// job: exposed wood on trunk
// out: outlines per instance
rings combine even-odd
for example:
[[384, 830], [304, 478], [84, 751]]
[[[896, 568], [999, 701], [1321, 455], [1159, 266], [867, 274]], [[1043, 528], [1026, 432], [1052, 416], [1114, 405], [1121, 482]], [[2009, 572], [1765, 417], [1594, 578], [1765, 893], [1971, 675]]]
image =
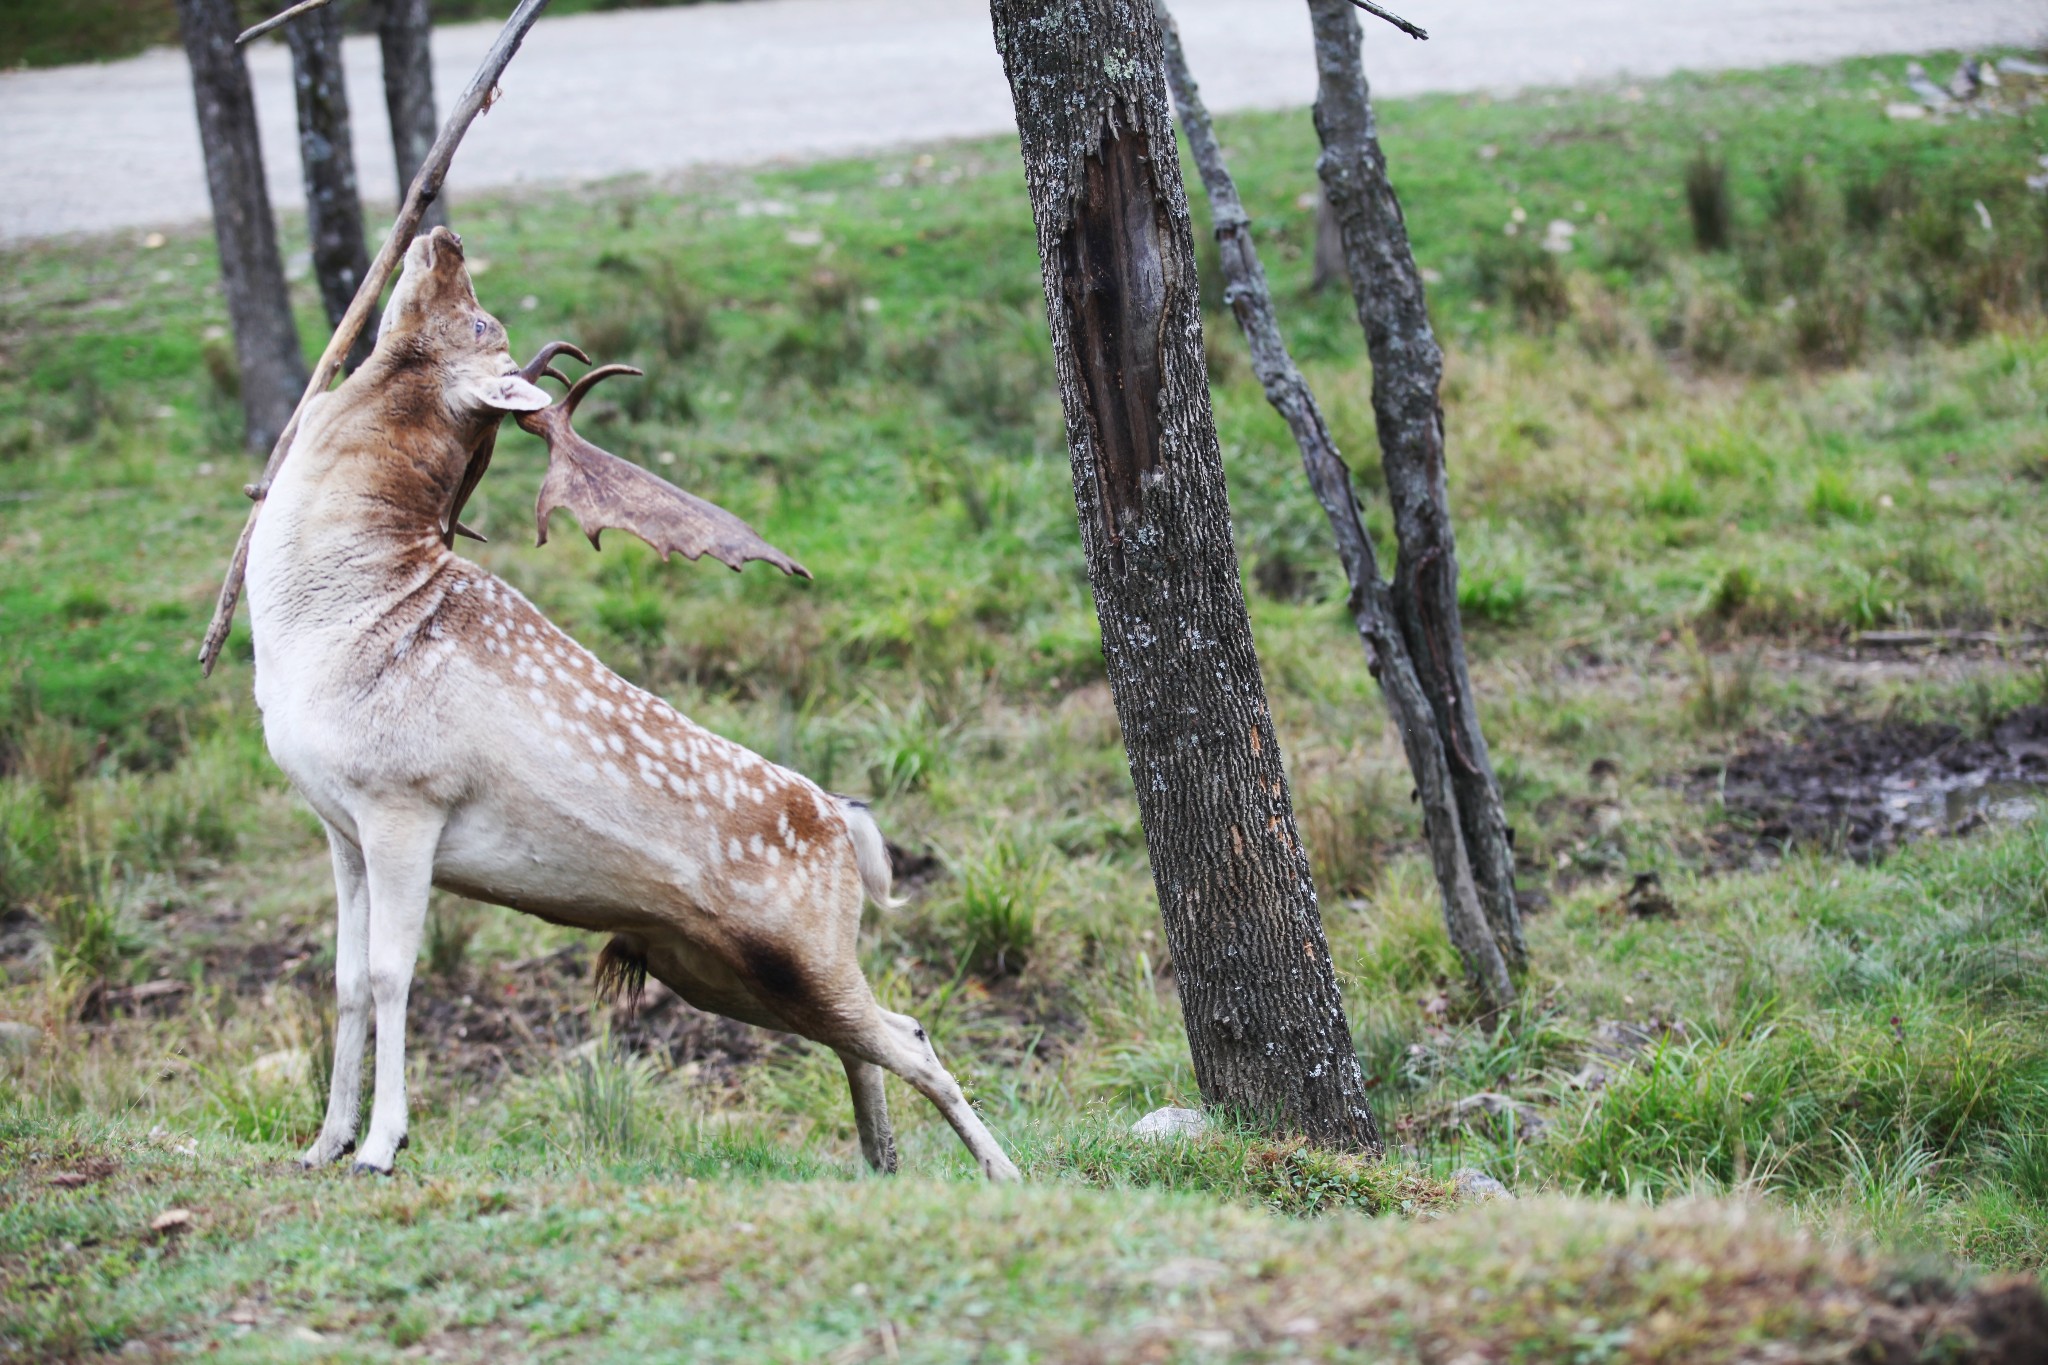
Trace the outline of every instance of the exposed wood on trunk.
[[289, 420], [307, 376], [293, 319], [266, 186], [252, 96], [242, 55], [235, 45], [236, 17], [232, 0], [177, 0], [182, 36], [190, 63], [225, 296], [235, 345], [247, 447], [258, 451], [270, 448]]
[[1285, 347], [1250, 226], [1169, 13], [1160, 4], [1166, 71], [1182, 125], [1209, 199], [1228, 302], [1249, 345], [1253, 366], [1269, 401], [1287, 423], [1299, 449], [1308, 481], [1328, 517], [1350, 588], [1348, 602], [1373, 675], [1377, 679], [1400, 735], [1416, 787], [1448, 932], [1476, 991], [1495, 1010], [1514, 1001], [1515, 987], [1479, 901], [1468, 858], [1449, 765], [1431, 707], [1394, 618], [1388, 586], [1380, 575], [1372, 542], [1362, 522], [1348, 467], [1336, 448], [1317, 401]]
[[1312, 292], [1319, 293], [1332, 284], [1347, 281], [1348, 277], [1340, 226], [1327, 196], [1318, 189], [1316, 211], [1316, 229], [1311, 286]]
[[437, 195], [466, 130], [494, 95], [497, 82], [549, 0], [520, 0], [457, 102], [409, 190], [390, 231], [271, 449], [262, 477], [244, 490], [255, 501], [234, 550], [198, 657], [204, 674], [210, 674], [229, 633], [245, 576], [250, 542], [264, 497], [290, 447], [306, 404], [325, 391], [338, 372], [343, 357], [367, 323], [383, 290], [417, 232], [427, 203]]
[[1338, 220], [1357, 309], [1371, 356], [1375, 418], [1399, 550], [1392, 594], [1393, 609], [1443, 738], [1477, 890], [1494, 936], [1511, 967], [1518, 972], [1527, 960], [1514, 888], [1512, 839], [1477, 713], [1457, 606], [1457, 559], [1448, 506], [1440, 389], [1443, 360], [1428, 317], [1424, 289], [1379, 141], [1360, 56], [1360, 28], [1347, 0], [1309, 0], [1319, 81], [1314, 117], [1323, 148], [1318, 171]]
[[[338, 324], [366, 273], [368, 264], [363, 216], [354, 162], [351, 123], [342, 63], [342, 13], [340, 5], [309, 12], [284, 30], [292, 58], [300, 154], [307, 195], [308, 223], [313, 270], [329, 326]], [[365, 328], [351, 349], [346, 363], [351, 370], [367, 358], [375, 342], [374, 327]]]
[[[427, 156], [439, 125], [434, 101], [431, 56], [431, 17], [429, 0], [379, 0], [378, 24], [385, 98], [392, 136], [399, 194], [402, 198]], [[419, 228], [423, 232], [448, 222], [446, 196], [440, 194], [428, 206]]]
[[1015, 102], [1041, 257], [1050, 331], [1067, 426], [1079, 524], [1102, 632], [1105, 662], [1127, 750], [1198, 1082], [1207, 1101], [1319, 1142], [1376, 1152], [1381, 1148], [1346, 1022], [1255, 654], [1232, 540], [1225, 479], [1205, 377], [1191, 227], [1166, 102], [1153, 0], [993, 0], [994, 27]]

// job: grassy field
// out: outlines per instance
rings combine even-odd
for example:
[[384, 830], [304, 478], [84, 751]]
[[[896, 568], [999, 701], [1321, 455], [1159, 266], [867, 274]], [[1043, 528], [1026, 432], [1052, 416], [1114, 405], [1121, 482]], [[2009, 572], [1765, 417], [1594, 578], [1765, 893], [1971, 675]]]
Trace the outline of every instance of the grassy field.
[[[885, 1003], [915, 1010], [1030, 1181], [988, 1192], [927, 1108], [895, 1088], [908, 1176], [865, 1179], [831, 1055], [669, 1009], [615, 1018], [589, 1005], [589, 941], [506, 912], [438, 898], [413, 1006], [414, 1142], [390, 1183], [289, 1169], [317, 1121], [331, 1015], [331, 886], [319, 833], [262, 753], [241, 632], [211, 683], [191, 665], [250, 477], [207, 234], [9, 252], [0, 308], [0, 912], [0, 1348], [22, 1358], [217, 1348], [228, 1358], [376, 1358], [398, 1346], [457, 1358], [956, 1359], [1725, 1359], [1772, 1340], [1808, 1353], [1964, 1339], [1995, 1305], [1969, 1276], [2048, 1269], [2048, 820], [1958, 818], [1882, 861], [1736, 797], [1730, 776], [1793, 755], [2008, 737], [2048, 699], [2037, 633], [2048, 623], [2048, 200], [2024, 184], [2048, 145], [2048, 114], [2011, 83], [1987, 116], [1895, 121], [1902, 60], [1548, 94], [1389, 103], [1383, 128], [1450, 357], [1446, 397], [1467, 626], [1533, 911], [1528, 1001], [1511, 1019], [1475, 1020], [1438, 918], [1402, 758], [1350, 627], [1320, 514], [1227, 318], [1212, 308], [1207, 345], [1254, 622], [1353, 1025], [1395, 1157], [1379, 1167], [1242, 1132], [1156, 1147], [1124, 1135], [1141, 1112], [1195, 1096], [1078, 549], [1029, 220], [1014, 145], [979, 142], [862, 161], [456, 204], [481, 296], [525, 351], [556, 335], [649, 370], [586, 405], [585, 433], [742, 513], [818, 575], [815, 584], [654, 561], [635, 544], [525, 543], [542, 451], [510, 431], [468, 519], [494, 537], [475, 554], [624, 672], [706, 723], [843, 790], [865, 791], [910, 861], [909, 906], [869, 918], [866, 961]], [[1364, 350], [1346, 297], [1308, 292], [1314, 137], [1305, 112], [1222, 123], [1289, 330], [1383, 538]], [[1461, 1209], [1449, 1176], [1472, 1165], [1505, 1180], [1521, 1202]], [[1903, 651], [1857, 643], [1877, 629], [2004, 639]], [[1626, 894], [1652, 872], [1669, 906]]]

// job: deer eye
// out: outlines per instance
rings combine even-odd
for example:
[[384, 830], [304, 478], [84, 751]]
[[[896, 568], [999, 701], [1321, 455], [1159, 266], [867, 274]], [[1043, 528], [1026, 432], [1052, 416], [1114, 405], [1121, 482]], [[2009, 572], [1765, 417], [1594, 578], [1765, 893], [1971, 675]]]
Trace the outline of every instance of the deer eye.
[[473, 321], [474, 336], [480, 339], [486, 334], [487, 328], [487, 323], [483, 318], [479, 317]]

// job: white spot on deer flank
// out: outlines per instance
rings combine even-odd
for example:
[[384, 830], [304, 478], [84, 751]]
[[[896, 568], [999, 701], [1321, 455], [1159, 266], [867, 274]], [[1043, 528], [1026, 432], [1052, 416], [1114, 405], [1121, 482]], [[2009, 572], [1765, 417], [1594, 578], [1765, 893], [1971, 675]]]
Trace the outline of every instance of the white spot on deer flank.
[[618, 786], [623, 787], [628, 786], [628, 779], [623, 769], [613, 762], [607, 761], [603, 766], [605, 774]]
[[742, 859], [743, 852], [740, 842], [737, 837], [732, 837], [729, 841], [727, 852], [729, 858], [735, 861]]

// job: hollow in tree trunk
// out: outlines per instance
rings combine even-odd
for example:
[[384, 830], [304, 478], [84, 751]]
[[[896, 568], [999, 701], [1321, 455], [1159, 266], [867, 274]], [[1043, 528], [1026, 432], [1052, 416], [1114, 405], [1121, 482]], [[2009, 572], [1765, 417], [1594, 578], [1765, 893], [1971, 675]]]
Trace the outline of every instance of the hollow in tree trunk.
[[992, 0], [995, 31], [1015, 101], [1070, 450], [1079, 524], [1101, 629], [1105, 663], [1124, 737], [1198, 1083], [1207, 1102], [1319, 1142], [1378, 1153], [1380, 1146], [1342, 1006], [1256, 657], [1232, 537], [1224, 473], [1207, 389], [1190, 223], [1161, 76], [1159, 31], [1151, 0]]
[[1361, 29], [1347, 0], [1309, 0], [1319, 83], [1314, 119], [1323, 146], [1317, 169], [1338, 222], [1348, 272], [1372, 364], [1374, 412], [1399, 551], [1391, 594], [1395, 614], [1442, 738], [1479, 899], [1502, 954], [1516, 973], [1523, 969], [1526, 954], [1515, 893], [1512, 839], [1478, 715], [1458, 610], [1456, 547], [1448, 509], [1444, 427], [1440, 398], [1442, 356], [1428, 316], [1424, 288], [1378, 138], [1360, 55]]
[[[429, 0], [380, 0], [377, 14], [384, 88], [397, 173], [399, 200], [403, 200], [438, 132], [439, 125], [434, 99], [431, 54], [431, 17]], [[420, 226], [423, 233], [448, 222], [445, 194], [431, 202]]]
[[246, 447], [267, 454], [291, 416], [307, 378], [291, 308], [266, 187], [251, 90], [243, 57], [234, 42], [239, 29], [233, 0], [177, 0], [181, 34], [192, 72], [196, 108], [213, 215], [222, 281], [235, 348]]
[[[292, 57], [301, 161], [307, 196], [312, 263], [328, 324], [334, 326], [344, 314], [369, 266], [362, 210], [354, 163], [351, 124], [343, 71], [341, 6], [332, 5], [301, 16], [284, 29]], [[352, 369], [367, 358], [374, 343], [374, 328], [365, 328], [350, 351], [347, 364]]]
[[1389, 587], [1381, 576], [1347, 468], [1313, 394], [1286, 349], [1246, 214], [1171, 19], [1163, 3], [1159, 5], [1167, 77], [1188, 143], [1208, 196], [1228, 303], [1248, 343], [1254, 369], [1269, 400], [1295, 437], [1309, 483], [1326, 513], [1349, 584], [1348, 604], [1369, 662], [1400, 735], [1415, 784], [1447, 928], [1475, 990], [1491, 1010], [1507, 1006], [1516, 996], [1511, 975], [1479, 902], [1465, 843], [1450, 769], [1433, 712], [1395, 619]]

